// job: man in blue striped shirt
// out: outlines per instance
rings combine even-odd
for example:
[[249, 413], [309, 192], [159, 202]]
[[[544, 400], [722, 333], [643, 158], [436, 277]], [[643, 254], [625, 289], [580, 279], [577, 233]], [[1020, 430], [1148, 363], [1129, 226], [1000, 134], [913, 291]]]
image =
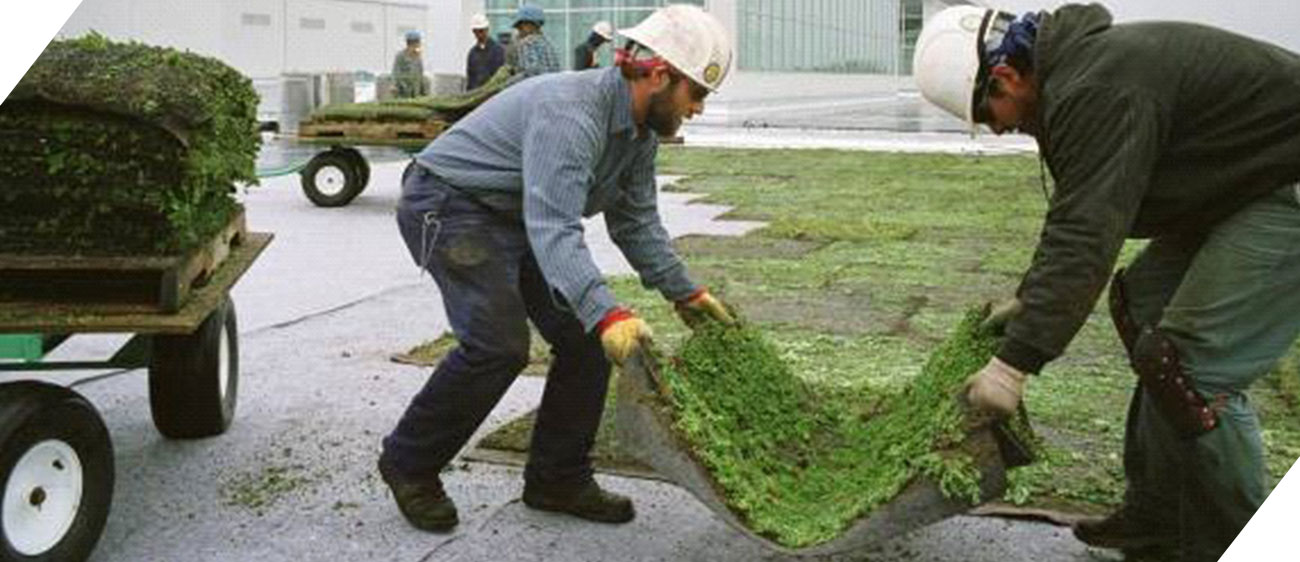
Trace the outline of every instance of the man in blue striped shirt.
[[457, 525], [457, 513], [437, 474], [464, 445], [529, 360], [529, 320], [551, 345], [553, 357], [534, 431], [522, 498], [527, 506], [607, 522], [627, 522], [635, 516], [630, 499], [602, 490], [594, 481], [589, 456], [603, 408], [611, 366], [632, 356], [651, 335], [648, 326], [631, 311], [618, 305], [586, 247], [581, 219], [603, 212], [611, 236], [647, 286], [657, 288], [692, 326], [698, 321], [734, 322], [723, 304], [688, 278], [657, 213], [654, 163], [659, 135], [673, 135], [683, 120], [703, 110], [704, 98], [721, 84], [731, 63], [731, 45], [719, 21], [696, 6], [674, 5], [660, 9], [635, 28], [620, 33], [629, 41], [612, 69], [532, 78], [500, 93], [430, 144], [405, 172], [397, 223], [414, 260], [434, 276], [459, 344], [437, 368], [384, 443], [379, 468], [406, 519], [420, 529], [442, 531]]

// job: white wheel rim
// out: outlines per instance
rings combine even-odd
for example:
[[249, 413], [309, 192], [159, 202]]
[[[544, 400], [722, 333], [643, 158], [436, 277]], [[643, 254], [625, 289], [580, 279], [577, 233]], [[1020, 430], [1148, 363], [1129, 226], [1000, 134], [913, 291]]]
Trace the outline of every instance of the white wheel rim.
[[27, 556], [38, 556], [52, 549], [64, 538], [77, 516], [83, 493], [84, 480], [83, 467], [75, 450], [64, 441], [46, 440], [36, 444], [19, 459], [5, 485], [3, 500], [3, 516], [4, 534], [18, 553]]
[[318, 192], [327, 196], [334, 196], [340, 193], [345, 189], [346, 183], [346, 175], [343, 169], [334, 165], [326, 165], [318, 169], [315, 177], [314, 184]]
[[221, 328], [218, 356], [218, 373], [219, 395], [222, 405], [226, 403], [230, 378], [230, 351], [232, 334], [230, 334], [224, 322]]

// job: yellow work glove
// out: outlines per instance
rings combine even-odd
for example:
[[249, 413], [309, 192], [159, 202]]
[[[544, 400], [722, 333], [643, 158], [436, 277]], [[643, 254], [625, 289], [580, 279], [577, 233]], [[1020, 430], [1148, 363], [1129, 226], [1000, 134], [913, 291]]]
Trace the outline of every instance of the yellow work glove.
[[652, 334], [648, 325], [641, 319], [637, 317], [628, 309], [618, 307], [611, 310], [597, 325], [597, 330], [607, 357], [615, 364], [620, 365], [641, 348], [649, 344]]
[[701, 287], [689, 296], [676, 302], [675, 308], [679, 316], [688, 327], [695, 328], [710, 320], [729, 326], [737, 324], [735, 320], [723, 303], [709, 292], [707, 288]]
[[991, 303], [987, 305], [989, 312], [986, 318], [982, 321], [980, 326], [983, 331], [1000, 336], [1004, 334], [1007, 323], [1022, 311], [1023, 307], [1022, 302], [1017, 298], [1013, 297], [996, 304]]
[[1015, 414], [1022, 398], [1027, 375], [994, 357], [979, 371], [966, 380], [966, 399], [975, 410], [990, 413], [1000, 417], [1009, 417]]

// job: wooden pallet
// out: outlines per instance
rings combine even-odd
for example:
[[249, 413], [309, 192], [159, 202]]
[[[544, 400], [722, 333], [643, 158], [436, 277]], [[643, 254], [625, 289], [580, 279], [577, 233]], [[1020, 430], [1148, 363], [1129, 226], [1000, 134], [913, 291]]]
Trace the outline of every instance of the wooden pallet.
[[229, 256], [232, 245], [238, 244], [247, 233], [244, 212], [240, 208], [225, 228], [207, 242], [183, 255], [167, 256], [124, 256], [92, 257], [53, 255], [0, 254], [0, 305], [23, 303], [27, 305], [88, 305], [132, 311], [148, 311], [171, 313], [178, 311], [196, 288], [203, 286]]
[[299, 125], [298, 136], [306, 138], [343, 138], [389, 140], [416, 139], [431, 140], [443, 132], [447, 127], [447, 123], [439, 120], [429, 120], [427, 121], [399, 122], [373, 122], [361, 121], [349, 122], [345, 121], [333, 122], [304, 122]]

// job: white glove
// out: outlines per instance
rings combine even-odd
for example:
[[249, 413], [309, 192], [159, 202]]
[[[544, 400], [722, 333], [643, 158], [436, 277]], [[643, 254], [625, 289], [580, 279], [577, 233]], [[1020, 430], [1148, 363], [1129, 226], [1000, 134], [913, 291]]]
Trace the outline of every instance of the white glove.
[[1001, 417], [1009, 417], [1015, 414], [1022, 398], [1027, 375], [994, 357], [979, 371], [967, 379], [967, 398], [972, 407], [978, 411], [988, 412]]

